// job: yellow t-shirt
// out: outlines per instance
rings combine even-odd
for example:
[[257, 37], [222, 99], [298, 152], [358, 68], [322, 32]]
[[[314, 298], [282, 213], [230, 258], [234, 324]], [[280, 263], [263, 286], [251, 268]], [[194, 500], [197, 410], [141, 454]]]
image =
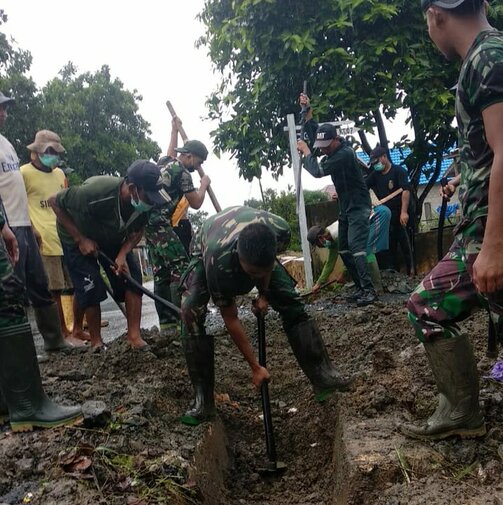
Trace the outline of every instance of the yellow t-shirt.
[[42, 247], [41, 254], [48, 256], [62, 256], [63, 252], [56, 228], [56, 216], [52, 209], [48, 203], [48, 199], [66, 187], [66, 178], [62, 170], [57, 168], [48, 173], [39, 170], [30, 163], [21, 166], [20, 170], [23, 177], [28, 198], [28, 206], [30, 218], [33, 225], [40, 234], [42, 238]]

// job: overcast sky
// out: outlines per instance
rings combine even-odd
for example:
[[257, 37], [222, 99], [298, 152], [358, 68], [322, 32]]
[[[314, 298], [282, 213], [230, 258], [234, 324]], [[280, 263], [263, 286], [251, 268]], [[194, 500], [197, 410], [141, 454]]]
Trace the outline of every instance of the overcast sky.
[[[42, 86], [58, 72], [68, 61], [72, 61], [80, 72], [95, 71], [105, 64], [109, 65], [113, 76], [119, 78], [129, 90], [137, 89], [143, 97], [139, 112], [151, 124], [152, 136], [165, 151], [169, 140], [170, 116], [165, 105], [166, 100], [170, 99], [180, 117], [189, 137], [203, 140], [211, 150], [210, 131], [216, 126], [202, 119], [206, 114], [205, 99], [215, 87], [219, 77], [211, 71], [211, 63], [204, 48], [196, 50], [195, 42], [203, 33], [203, 26], [194, 18], [203, 8], [204, 0], [145, 0], [141, 2], [126, 0], [89, 0], [82, 2], [59, 0], [3, 0], [2, 7], [8, 15], [8, 21], [1, 29], [13, 37], [21, 48], [29, 50], [33, 57], [31, 74], [38, 85]], [[242, 204], [245, 199], [260, 196], [258, 182], [249, 183], [238, 178], [238, 171], [233, 161], [210, 156], [204, 165], [205, 170], [211, 178], [214, 191], [222, 207]], [[293, 182], [292, 171], [287, 169], [282, 179], [278, 184], [269, 176], [263, 176], [263, 188], [284, 189]], [[328, 178], [314, 179], [304, 171], [303, 180], [304, 189], [319, 189], [332, 182]], [[403, 127], [391, 128], [391, 141], [404, 135]], [[212, 207], [208, 199], [202, 208], [212, 213]]]

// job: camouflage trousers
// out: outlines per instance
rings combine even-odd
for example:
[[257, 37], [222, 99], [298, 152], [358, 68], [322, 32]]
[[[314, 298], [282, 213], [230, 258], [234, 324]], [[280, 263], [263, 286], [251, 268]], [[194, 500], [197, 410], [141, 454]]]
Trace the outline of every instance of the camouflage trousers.
[[14, 274], [14, 270], [7, 252], [3, 239], [0, 236], [0, 328], [6, 328], [10, 326], [26, 323], [27, 319], [23, 301], [25, 298], [25, 289], [23, 284], [19, 278]]
[[[203, 261], [198, 258], [193, 258], [181, 281], [182, 295], [181, 307], [182, 311], [182, 335], [205, 335], [205, 323], [207, 312], [207, 308], [211, 295], [208, 289]], [[272, 273], [267, 298], [271, 307], [278, 312], [282, 320], [285, 330], [309, 318], [302, 302], [295, 290], [295, 281], [278, 262]], [[241, 290], [235, 295], [243, 294]]]
[[448, 253], [423, 280], [412, 294], [408, 302], [409, 318], [420, 341], [424, 342], [439, 337], [460, 336], [460, 329], [457, 323], [461, 322], [479, 309], [484, 308], [490, 312], [492, 322], [498, 333], [502, 330], [503, 316], [503, 290], [486, 296], [478, 292], [472, 280], [473, 270], [473, 265], [480, 251], [484, 230], [484, 220], [478, 220], [457, 236]]
[[[154, 292], [161, 297], [173, 303], [178, 306], [180, 305], [179, 294], [179, 281], [182, 274], [188, 266], [189, 259], [185, 249], [182, 243], [172, 227], [163, 226], [157, 230], [152, 234], [147, 234], [147, 244], [154, 275]], [[158, 314], [161, 327], [178, 323], [176, 316], [168, 309], [163, 305], [156, 302], [156, 310]]]

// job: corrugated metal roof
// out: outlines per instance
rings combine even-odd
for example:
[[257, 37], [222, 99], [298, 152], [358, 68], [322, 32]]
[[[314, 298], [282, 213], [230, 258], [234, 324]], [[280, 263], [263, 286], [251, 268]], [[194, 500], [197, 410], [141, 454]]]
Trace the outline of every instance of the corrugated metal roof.
[[[390, 150], [390, 154], [392, 163], [398, 165], [404, 165], [404, 159], [410, 154], [411, 150], [408, 148], [400, 150], [400, 149], [395, 148]], [[438, 180], [443, 176], [449, 167], [452, 161], [451, 159], [444, 159], [442, 163], [440, 174]], [[357, 151], [356, 155], [361, 159], [367, 164], [369, 163], [369, 156], [365, 152], [361, 151]], [[425, 185], [428, 183], [428, 179], [422, 172], [419, 183], [421, 185]], [[427, 164], [426, 167], [433, 168], [433, 164]]]

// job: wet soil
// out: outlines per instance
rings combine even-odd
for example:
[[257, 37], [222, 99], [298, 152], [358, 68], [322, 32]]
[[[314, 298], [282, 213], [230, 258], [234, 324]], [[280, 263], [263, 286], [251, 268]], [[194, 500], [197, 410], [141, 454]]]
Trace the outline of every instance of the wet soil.
[[[104, 426], [87, 428], [83, 425], [13, 435], [5, 424], [0, 430], [0, 504], [159, 504], [163, 503], [284, 504], [380, 503], [385, 504], [486, 504], [503, 503], [503, 465], [497, 451], [503, 439], [501, 426], [503, 386], [482, 378], [481, 393], [489, 434], [481, 440], [451, 440], [433, 444], [406, 440], [396, 430], [399, 422], [427, 417], [435, 405], [434, 383], [422, 348], [414, 338], [406, 316], [403, 279], [388, 279], [388, 285], [398, 286], [394, 293], [383, 295], [377, 305], [360, 309], [349, 306], [333, 290], [307, 300], [309, 313], [317, 320], [331, 356], [344, 374], [357, 376], [354, 393], [333, 395], [325, 404], [318, 404], [289, 347], [278, 317], [271, 312], [266, 319], [269, 370], [272, 376], [270, 392], [278, 458], [288, 466], [282, 474], [265, 474], [261, 471], [267, 464], [260, 399], [251, 384], [249, 369], [229, 339], [215, 310], [210, 311], [207, 331], [216, 337], [216, 386], [219, 416], [227, 437], [229, 461], [224, 484], [210, 490], [200, 487], [191, 470], [196, 452], [209, 427], [185, 427], [178, 420], [193, 395], [179, 345], [160, 343], [156, 329], [145, 331], [145, 338], [155, 344], [152, 352], [131, 351], [120, 337], [103, 353], [52, 357], [41, 366], [45, 389], [54, 400], [68, 404], [96, 400], [105, 402], [112, 416]], [[358, 451], [336, 442], [341, 430], [354, 442], [366, 440], [372, 435], [373, 455], [386, 455], [385, 462], [354, 471], [348, 493], [339, 494], [341, 469], [350, 468]], [[463, 325], [472, 337], [479, 360], [484, 357], [487, 335], [487, 316], [480, 312]], [[250, 336], [255, 337], [256, 321], [249, 309], [250, 299], [243, 299], [239, 314]], [[481, 362], [481, 375], [487, 375], [491, 362]]]

